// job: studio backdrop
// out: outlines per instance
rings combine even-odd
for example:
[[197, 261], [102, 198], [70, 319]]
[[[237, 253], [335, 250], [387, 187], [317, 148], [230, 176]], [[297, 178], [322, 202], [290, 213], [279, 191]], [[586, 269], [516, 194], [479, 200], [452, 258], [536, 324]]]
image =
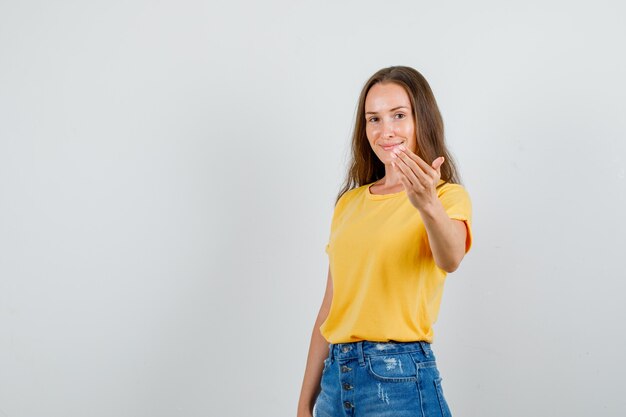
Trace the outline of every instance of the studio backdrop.
[[108, 417], [295, 416], [311, 332], [324, 292], [328, 262], [326, 248], [334, 201], [346, 174], [358, 94], [369, 76], [385, 66], [406, 65], [418, 69], [430, 83], [444, 118], [446, 139], [473, 203], [473, 247], [458, 270], [447, 276], [434, 342], [446, 396], [454, 417], [518, 417], [527, 416], [616, 417], [626, 415], [626, 398], [623, 394], [624, 356], [626, 202], [626, 74], [624, 6], [618, 2], [517, 1], [432, 2], [314, 1], [77, 1], [3, 0], [0, 11], [0, 417]]

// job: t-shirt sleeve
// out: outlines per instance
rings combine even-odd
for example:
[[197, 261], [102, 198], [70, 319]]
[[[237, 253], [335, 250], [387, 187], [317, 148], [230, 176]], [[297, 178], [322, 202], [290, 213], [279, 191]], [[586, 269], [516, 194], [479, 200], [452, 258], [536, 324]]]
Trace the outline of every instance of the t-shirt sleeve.
[[325, 247], [325, 253], [329, 254], [332, 235], [335, 228], [338, 217], [344, 206], [348, 198], [350, 191], [343, 193], [337, 202], [334, 208], [330, 227], [329, 238]]
[[473, 239], [471, 221], [472, 223], [472, 207], [471, 200], [467, 191], [461, 184], [445, 184], [439, 192], [439, 198], [446, 212], [450, 218], [462, 221], [465, 223], [467, 231], [465, 250], [465, 254], [469, 251], [471, 247]]
[[329, 237], [327, 243], [325, 247], [325, 251], [328, 255], [329, 254], [330, 246], [330, 239], [331, 239], [334, 228], [335, 223], [338, 213], [340, 203], [338, 201], [334, 208], [333, 212], [329, 234]]

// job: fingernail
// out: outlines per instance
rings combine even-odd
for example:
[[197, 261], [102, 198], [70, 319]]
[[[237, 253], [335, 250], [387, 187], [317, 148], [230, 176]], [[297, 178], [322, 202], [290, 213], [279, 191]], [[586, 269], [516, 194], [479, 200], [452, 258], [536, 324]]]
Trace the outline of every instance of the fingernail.
[[402, 150], [406, 150], [406, 147], [404, 145], [400, 145], [399, 148]]

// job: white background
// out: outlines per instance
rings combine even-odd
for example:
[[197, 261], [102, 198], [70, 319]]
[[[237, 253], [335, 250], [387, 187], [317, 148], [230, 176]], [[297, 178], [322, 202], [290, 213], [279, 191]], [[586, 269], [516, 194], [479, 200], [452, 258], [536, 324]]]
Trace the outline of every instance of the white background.
[[0, 5], [0, 417], [139, 416], [295, 416], [311, 331], [324, 291], [328, 261], [325, 252], [334, 200], [345, 173], [358, 92], [369, 76], [382, 67], [407, 64], [419, 70], [431, 84], [446, 123], [447, 139], [473, 201], [475, 242], [459, 270], [448, 276], [433, 347], [438, 358], [445, 393], [455, 417], [580, 416], [625, 416], [624, 351], [626, 220], [625, 17], [622, 2], [475, 1], [471, 2], [272, 1], [258, 2], [146, 1], [2, 1]]

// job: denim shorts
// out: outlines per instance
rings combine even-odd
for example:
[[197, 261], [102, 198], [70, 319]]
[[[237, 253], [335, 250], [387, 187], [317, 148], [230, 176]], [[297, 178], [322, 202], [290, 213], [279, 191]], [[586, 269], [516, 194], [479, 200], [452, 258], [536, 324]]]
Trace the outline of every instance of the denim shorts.
[[440, 376], [430, 344], [424, 341], [408, 342], [391, 341], [387, 342], [360, 341], [349, 343], [329, 344], [329, 356], [325, 359], [320, 385], [321, 390], [313, 406], [313, 417], [410, 417], [451, 417], [451, 413], [444, 396]]

